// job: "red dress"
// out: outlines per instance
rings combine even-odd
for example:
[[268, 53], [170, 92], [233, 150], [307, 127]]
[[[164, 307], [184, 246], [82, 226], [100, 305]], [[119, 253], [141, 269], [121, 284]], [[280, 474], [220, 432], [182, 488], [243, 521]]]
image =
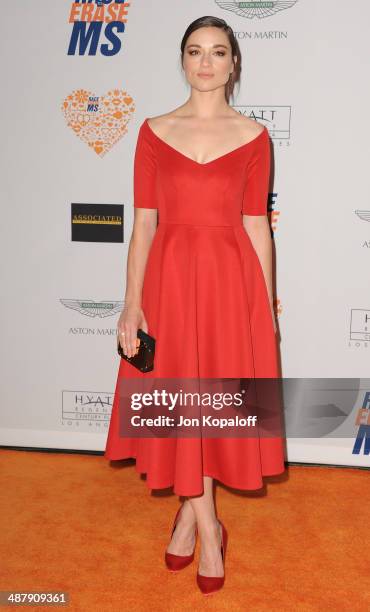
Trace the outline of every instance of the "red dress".
[[[199, 163], [181, 153], [156, 135], [145, 118], [139, 130], [134, 163], [134, 207], [158, 208], [158, 225], [147, 259], [142, 292], [142, 306], [148, 325], [148, 333], [156, 337], [155, 368], [149, 375], [168, 377], [218, 377], [275, 378], [279, 376], [275, 334], [262, 267], [242, 222], [242, 215], [266, 215], [270, 164], [270, 148], [268, 132], [266, 127], [251, 141], [207, 163]], [[148, 376], [121, 358], [105, 452], [106, 459], [136, 458], [136, 471], [147, 474], [146, 483], [151, 490], [173, 486], [174, 494], [188, 496], [203, 494], [203, 475], [212, 477], [231, 487], [239, 489], [258, 489], [263, 485], [262, 476], [282, 473], [284, 469], [283, 437], [267, 438], [211, 438], [119, 437], [119, 383], [122, 378]]]

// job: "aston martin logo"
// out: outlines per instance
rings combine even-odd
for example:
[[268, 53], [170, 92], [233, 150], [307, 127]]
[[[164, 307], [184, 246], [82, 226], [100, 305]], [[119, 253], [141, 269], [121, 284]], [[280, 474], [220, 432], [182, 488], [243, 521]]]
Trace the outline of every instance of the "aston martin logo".
[[269, 17], [280, 11], [291, 8], [292, 6], [296, 4], [297, 0], [248, 1], [242, 2], [233, 1], [215, 0], [216, 3], [220, 8], [231, 11], [240, 16], [250, 19], [258, 18], [259, 19]]
[[365, 221], [370, 222], [370, 210], [355, 210], [355, 214], [361, 219]]
[[84, 315], [95, 318], [96, 317], [103, 318], [115, 315], [123, 310], [123, 301], [107, 302], [104, 301], [100, 302], [96, 302], [92, 300], [63, 299], [59, 299], [61, 303], [68, 308], [75, 310]]

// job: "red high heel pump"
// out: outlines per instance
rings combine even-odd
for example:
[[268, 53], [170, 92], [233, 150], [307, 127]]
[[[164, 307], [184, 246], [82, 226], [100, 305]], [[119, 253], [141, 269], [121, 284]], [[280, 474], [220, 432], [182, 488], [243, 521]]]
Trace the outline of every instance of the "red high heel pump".
[[222, 560], [224, 565], [224, 576], [220, 577], [204, 576], [199, 574], [199, 569], [197, 575], [197, 583], [199, 587], [203, 594], [208, 595], [212, 593], [217, 591], [223, 587], [225, 579], [225, 560], [227, 544], [228, 536], [227, 532], [222, 522], [218, 521], [222, 528], [221, 551]]
[[[176, 555], [171, 553], [165, 552], [165, 561], [168, 569], [173, 572], [179, 571], [189, 565], [193, 561], [194, 557], [195, 549], [194, 545], [194, 550], [192, 554], [186, 556]], [[177, 512], [175, 517], [171, 535], [171, 539], [177, 525], [177, 519], [179, 514], [182, 509], [181, 505]], [[195, 528], [195, 538], [197, 538], [197, 525]]]

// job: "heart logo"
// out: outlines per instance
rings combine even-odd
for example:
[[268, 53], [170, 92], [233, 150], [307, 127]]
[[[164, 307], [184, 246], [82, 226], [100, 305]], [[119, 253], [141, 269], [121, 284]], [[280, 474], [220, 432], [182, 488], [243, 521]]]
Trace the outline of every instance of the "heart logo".
[[98, 96], [90, 91], [80, 89], [74, 91], [63, 101], [62, 110], [68, 125], [82, 141], [88, 144], [99, 156], [103, 157], [123, 135], [127, 133], [127, 126], [135, 109], [133, 99], [125, 90], [113, 89], [103, 96]]

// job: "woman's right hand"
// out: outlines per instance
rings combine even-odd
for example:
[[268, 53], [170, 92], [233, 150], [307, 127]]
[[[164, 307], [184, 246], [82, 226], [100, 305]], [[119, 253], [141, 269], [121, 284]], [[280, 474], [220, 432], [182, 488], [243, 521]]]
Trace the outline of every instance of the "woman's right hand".
[[147, 332], [148, 328], [142, 308], [140, 306], [130, 305], [126, 305], [123, 309], [117, 325], [118, 341], [121, 344], [124, 354], [129, 357], [133, 357], [137, 353], [140, 341], [137, 337], [137, 330], [140, 328]]

